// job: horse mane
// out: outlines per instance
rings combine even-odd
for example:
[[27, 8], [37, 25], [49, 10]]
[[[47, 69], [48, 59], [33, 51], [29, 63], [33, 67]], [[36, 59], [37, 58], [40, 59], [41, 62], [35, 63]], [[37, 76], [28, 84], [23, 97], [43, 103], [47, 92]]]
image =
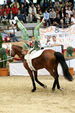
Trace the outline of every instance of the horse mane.
[[12, 48], [17, 48], [15, 49], [22, 50], [23, 48], [23, 47], [16, 45], [12, 45]]

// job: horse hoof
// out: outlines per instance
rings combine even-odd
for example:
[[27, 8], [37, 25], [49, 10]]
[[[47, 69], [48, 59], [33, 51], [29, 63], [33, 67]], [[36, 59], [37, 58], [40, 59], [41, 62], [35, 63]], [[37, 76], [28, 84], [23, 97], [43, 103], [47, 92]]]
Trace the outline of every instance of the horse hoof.
[[47, 88], [46, 84], [45, 86], [44, 84], [44, 88]]
[[58, 90], [63, 91], [64, 88], [61, 88]]
[[32, 89], [32, 92], [35, 92], [36, 90], [37, 89]]
[[55, 88], [52, 88], [53, 93], [55, 90]]

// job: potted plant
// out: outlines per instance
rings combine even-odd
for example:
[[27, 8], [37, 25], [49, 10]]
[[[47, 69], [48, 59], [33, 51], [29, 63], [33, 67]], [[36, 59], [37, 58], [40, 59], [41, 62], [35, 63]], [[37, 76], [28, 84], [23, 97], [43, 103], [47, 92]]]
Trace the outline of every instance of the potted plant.
[[[67, 57], [71, 56], [71, 58], [74, 51], [74, 48], [70, 46], [69, 47], [68, 46], [66, 50], [67, 54]], [[69, 71], [72, 76], [74, 73], [74, 68], [69, 66]], [[70, 65], [70, 61], [69, 59], [69, 63]]]
[[0, 76], [8, 76], [8, 68], [6, 68], [7, 61], [7, 57], [6, 50], [5, 48], [2, 48], [2, 44], [3, 42], [2, 37], [0, 32]]
[[67, 53], [67, 57], [72, 56], [72, 54], [74, 51], [73, 47], [69, 46], [70, 47], [67, 47], [66, 51]]

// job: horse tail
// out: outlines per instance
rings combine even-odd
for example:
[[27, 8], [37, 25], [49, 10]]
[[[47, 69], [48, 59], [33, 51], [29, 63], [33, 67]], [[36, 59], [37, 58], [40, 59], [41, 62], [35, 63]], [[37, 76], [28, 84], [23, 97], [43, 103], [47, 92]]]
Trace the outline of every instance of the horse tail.
[[67, 80], [72, 81], [73, 79], [71, 74], [69, 73], [67, 64], [63, 55], [59, 52], [55, 52], [54, 54], [58, 62], [61, 64], [63, 71], [64, 76]]

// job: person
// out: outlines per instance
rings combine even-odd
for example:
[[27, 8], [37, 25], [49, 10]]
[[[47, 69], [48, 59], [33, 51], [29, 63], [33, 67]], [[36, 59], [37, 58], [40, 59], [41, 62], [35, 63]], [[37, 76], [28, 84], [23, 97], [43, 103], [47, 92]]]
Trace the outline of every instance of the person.
[[44, 15], [45, 23], [47, 27], [47, 22], [49, 27], [50, 26], [50, 22], [49, 13], [48, 14], [47, 10], [46, 8]]
[[[24, 41], [25, 42], [23, 46], [23, 49], [30, 49], [30, 45], [29, 36], [27, 31], [25, 27], [20, 21], [17, 17], [13, 18], [16, 20], [18, 28], [21, 30], [22, 34], [22, 38]], [[37, 25], [34, 30], [34, 39], [35, 37], [34, 45], [33, 49], [38, 50], [40, 49], [40, 41], [39, 43], [40, 37], [40, 30], [39, 32], [40, 27], [43, 22], [44, 18], [42, 21], [42, 22]]]
[[29, 11], [28, 18], [29, 22], [37, 21], [36, 20], [36, 13], [37, 15], [36, 9], [33, 3], [30, 8], [29, 6]]
[[13, 42], [17, 41], [18, 43], [18, 40], [15, 34], [16, 32], [16, 28], [14, 24], [11, 24], [10, 37], [12, 37]]
[[50, 17], [51, 23], [53, 26], [53, 23], [56, 17], [56, 13], [53, 7], [51, 12], [50, 10]]
[[57, 46], [62, 45], [58, 43], [56, 36], [52, 36], [51, 46]]

